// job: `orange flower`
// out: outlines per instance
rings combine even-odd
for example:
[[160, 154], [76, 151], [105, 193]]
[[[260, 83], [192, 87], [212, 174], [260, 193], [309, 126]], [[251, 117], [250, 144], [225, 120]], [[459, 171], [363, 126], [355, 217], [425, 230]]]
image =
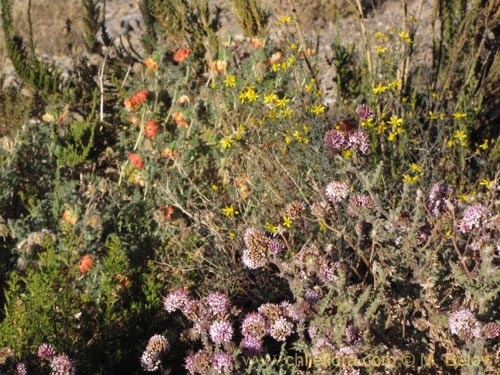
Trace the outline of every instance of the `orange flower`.
[[166, 148], [162, 150], [162, 156], [166, 158], [168, 158], [175, 159], [180, 157], [181, 155], [179, 152], [171, 150], [172, 149]]
[[74, 211], [70, 209], [66, 209], [63, 214], [63, 220], [72, 226], [75, 226], [77, 221], [77, 218]]
[[282, 61], [282, 52], [278, 51], [274, 53], [267, 61], [268, 64], [272, 64], [279, 63]]
[[223, 60], [217, 60], [215, 61], [210, 61], [209, 64], [208, 64], [211, 70], [217, 73], [222, 73], [226, 71], [227, 67], [227, 62]]
[[175, 53], [173, 57], [173, 60], [178, 63], [180, 63], [186, 59], [188, 58], [191, 53], [190, 48], [182, 48], [175, 52]]
[[164, 206], [160, 207], [160, 211], [163, 213], [166, 220], [172, 220], [172, 215], [173, 215], [175, 211], [173, 207], [169, 205], [168, 206]]
[[136, 110], [140, 105], [146, 101], [149, 93], [147, 90], [140, 90], [135, 93], [131, 95], [129, 99], [125, 99], [124, 102], [125, 106], [129, 109]]
[[132, 153], [128, 156], [128, 160], [138, 169], [142, 169], [143, 167], [143, 161], [139, 154], [133, 153]]
[[129, 121], [130, 119], [131, 124], [135, 126], [139, 126], [139, 119], [135, 116], [130, 116]]
[[190, 100], [189, 96], [185, 95], [183, 95], [179, 97], [176, 101], [178, 104], [182, 105], [188, 103]]
[[263, 41], [258, 38], [254, 37], [253, 36], [250, 40], [250, 45], [255, 48], [262, 48], [264, 45]]
[[185, 118], [181, 112], [175, 112], [171, 114], [174, 120], [179, 127], [183, 127], [187, 126], [187, 122], [186, 122]]
[[79, 264], [79, 269], [81, 273], [85, 273], [89, 271], [93, 266], [93, 259], [91, 255], [87, 254], [80, 259]]
[[311, 48], [307, 48], [304, 54], [304, 51], [302, 51], [298, 54], [302, 57], [304, 57], [304, 55], [308, 57], [310, 57], [316, 54], [316, 49]]
[[158, 69], [158, 65], [154, 60], [150, 58], [146, 58], [144, 61], [145, 65], [150, 69], [154, 71], [157, 71]]
[[158, 126], [155, 120], [148, 120], [145, 125], [144, 128], [144, 134], [146, 138], [152, 138], [156, 136], [158, 131]]

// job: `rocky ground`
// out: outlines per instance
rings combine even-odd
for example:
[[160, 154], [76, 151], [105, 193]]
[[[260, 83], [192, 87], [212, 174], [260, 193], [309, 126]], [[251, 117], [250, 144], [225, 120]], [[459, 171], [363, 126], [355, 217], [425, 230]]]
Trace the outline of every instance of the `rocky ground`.
[[[373, 7], [366, 3], [365, 18], [361, 19], [350, 3], [346, 0], [329, 1], [321, 0], [308, 1], [298, 0], [296, 4], [287, 0], [282, 0], [278, 3], [271, 0], [265, 0], [263, 5], [272, 10], [274, 16], [271, 21], [271, 36], [279, 37], [273, 26], [280, 15], [292, 15], [291, 5], [295, 5], [303, 30], [306, 35], [319, 41], [319, 52], [322, 63], [328, 55], [332, 41], [337, 37], [345, 44], [363, 45], [362, 26], [365, 27], [368, 40], [372, 40], [375, 31], [387, 31], [393, 26], [398, 30], [402, 29], [404, 20], [402, 0], [386, 0]], [[32, 0], [32, 8], [33, 30], [36, 37], [38, 54], [46, 61], [58, 65], [65, 74], [71, 74], [71, 70], [79, 55], [83, 53], [79, 1], [53, 1], [48, 9], [44, 0]], [[143, 20], [139, 9], [138, 0], [107, 0], [105, 10], [106, 23], [108, 32], [117, 43], [128, 32], [135, 48], [140, 49], [139, 38], [143, 31]], [[428, 59], [432, 37], [433, 0], [407, 0], [407, 20], [410, 15], [415, 17], [419, 31], [414, 42], [415, 50], [419, 51], [417, 59]], [[227, 7], [223, 14], [223, 26], [220, 32], [221, 37], [229, 33], [237, 38], [243, 38], [243, 33], [228, 8], [230, 4], [226, 2]], [[15, 13], [16, 25], [24, 36], [28, 36], [28, 24], [26, 20], [27, 0], [15, 1]], [[0, 67], [5, 77], [4, 85], [16, 84], [14, 70], [0, 43]], [[329, 92], [334, 72], [324, 64], [325, 68], [321, 70], [321, 79], [325, 92]]]

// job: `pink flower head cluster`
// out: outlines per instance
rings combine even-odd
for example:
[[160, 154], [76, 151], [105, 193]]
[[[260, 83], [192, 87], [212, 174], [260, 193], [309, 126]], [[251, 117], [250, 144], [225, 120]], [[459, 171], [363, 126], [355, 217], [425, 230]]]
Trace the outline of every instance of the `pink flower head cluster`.
[[188, 294], [184, 289], [180, 288], [169, 293], [163, 300], [165, 308], [170, 313], [179, 310], [189, 319], [195, 322], [206, 321], [215, 321], [227, 315], [231, 306], [229, 298], [224, 294], [220, 292], [215, 292], [211, 293], [202, 299], [190, 299]]
[[76, 370], [71, 359], [65, 353], [57, 354], [55, 350], [51, 345], [47, 343], [42, 343], [37, 350], [37, 354], [40, 359], [46, 360], [49, 362], [49, 366], [51, 370], [50, 375], [71, 375], [75, 374]]
[[464, 308], [450, 314], [449, 321], [449, 326], [451, 334], [456, 335], [463, 339], [469, 339], [476, 338], [480, 337], [480, 327], [479, 323], [476, 318], [475, 314], [468, 309]]
[[[250, 227], [246, 229], [243, 239], [245, 246], [242, 257], [242, 261], [247, 268], [251, 269], [255, 269], [263, 267], [267, 264], [267, 251], [269, 247], [271, 239], [264, 230], [258, 228]], [[273, 252], [277, 250], [275, 244], [272, 244]]]
[[218, 374], [222, 374], [230, 372], [234, 369], [234, 357], [228, 353], [220, 351], [213, 354], [205, 350], [198, 350], [196, 353], [185, 358], [185, 367], [189, 374], [207, 374], [212, 368]]
[[358, 115], [359, 116], [361, 121], [365, 121], [369, 119], [372, 119], [374, 116], [373, 112], [369, 106], [365, 104], [362, 104], [357, 106], [356, 110], [355, 110]]
[[479, 228], [486, 223], [491, 216], [491, 211], [486, 207], [481, 204], [475, 204], [468, 207], [464, 210], [463, 217], [459, 224], [459, 230], [463, 233], [468, 233], [475, 229]]
[[324, 190], [324, 194], [328, 200], [335, 203], [339, 202], [345, 199], [349, 194], [349, 184], [345, 182], [336, 181], [332, 181], [325, 186]]
[[440, 182], [433, 185], [429, 194], [428, 201], [428, 207], [433, 216], [437, 218], [441, 215], [446, 213], [453, 209], [456, 203], [454, 195], [454, 191], [453, 187], [441, 182]]
[[267, 303], [260, 306], [257, 312], [248, 313], [242, 321], [241, 330], [243, 337], [240, 343], [240, 347], [245, 355], [252, 357], [261, 353], [263, 346], [263, 340], [265, 336], [270, 336], [276, 340], [284, 342], [294, 331], [295, 322], [300, 321], [300, 313], [296, 305], [290, 304], [287, 300], [279, 304]]
[[50, 360], [51, 375], [73, 375], [76, 371], [72, 361], [66, 354], [63, 353], [53, 356]]
[[166, 353], [170, 348], [169, 342], [167, 340], [164, 336], [157, 334], [151, 337], [147, 344], [146, 348], [141, 357], [141, 365], [144, 370], [149, 371], [155, 371], [159, 369], [161, 364], [161, 358], [162, 354]]
[[359, 152], [365, 155], [369, 152], [370, 144], [367, 134], [361, 130], [353, 132], [347, 132], [340, 130], [335, 129], [331, 129], [325, 133], [324, 139], [324, 143], [327, 149], [330, 154], [334, 155], [340, 152], [349, 150], [353, 152]]

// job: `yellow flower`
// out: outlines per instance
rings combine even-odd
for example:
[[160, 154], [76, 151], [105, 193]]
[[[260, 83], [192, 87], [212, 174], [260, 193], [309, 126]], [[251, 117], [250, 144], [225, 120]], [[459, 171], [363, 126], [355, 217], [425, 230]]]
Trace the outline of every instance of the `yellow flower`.
[[245, 94], [246, 99], [250, 102], [256, 101], [256, 99], [260, 96], [258, 95], [257, 95], [252, 86], [249, 86], [246, 91]]
[[463, 143], [467, 136], [464, 131], [460, 130], [457, 130], [454, 135], [454, 138], [457, 139]]
[[382, 85], [382, 83], [380, 83], [374, 88], [373, 89], [373, 93], [376, 94], [383, 93], [389, 88], [386, 86]]
[[298, 48], [296, 44], [294, 43], [293, 42], [290, 46], [290, 49], [295, 50]]
[[290, 65], [293, 65], [294, 64], [296, 60], [294, 56], [292, 56], [287, 59], [289, 60], [287, 60]]
[[412, 39], [410, 37], [409, 33], [405, 32], [404, 33], [403, 31], [399, 33], [399, 37], [409, 44], [413, 43]]
[[397, 128], [398, 127], [402, 124], [403, 120], [402, 118], [398, 118], [398, 117], [393, 115], [388, 122], [388, 124], [392, 125], [392, 126]]
[[385, 122], [382, 121], [377, 127], [377, 134], [382, 134], [387, 128]]
[[292, 142], [292, 138], [288, 136], [285, 136], [284, 140], [286, 144], [290, 144]]
[[277, 233], [278, 229], [278, 225], [273, 225], [272, 223], [266, 222], [265, 227], [268, 231], [274, 234]]
[[291, 21], [291, 17], [289, 16], [281, 16], [280, 15], [279, 20], [285, 24], [289, 23]]
[[410, 170], [414, 173], [418, 172], [419, 173], [423, 172], [422, 171], [422, 167], [414, 163], [411, 163], [409, 167], [410, 167]]
[[292, 221], [290, 217], [288, 216], [283, 216], [283, 226], [288, 227], [286, 228], [290, 228], [292, 225]]
[[305, 84], [305, 90], [307, 93], [311, 92], [315, 89], [315, 85], [314, 84], [308, 85], [310, 84]]
[[342, 157], [344, 157], [346, 159], [351, 159], [353, 157], [353, 153], [352, 150], [348, 149], [344, 149], [346, 150], [342, 150]]
[[272, 103], [272, 102], [277, 100], [278, 98], [278, 97], [275, 93], [271, 93], [265, 96], [264, 97], [264, 103]]
[[223, 138], [220, 142], [222, 146], [224, 149], [229, 148], [233, 146], [234, 146], [235, 142], [232, 136], [228, 136], [230, 137]]
[[241, 140], [246, 129], [244, 125], [240, 124], [237, 131], [236, 130], [235, 136], [236, 140]]
[[403, 174], [403, 181], [408, 183], [411, 184], [412, 184], [420, 180], [420, 176], [412, 176], [407, 174]]
[[390, 88], [396, 88], [401, 86], [401, 81], [399, 80], [396, 80], [392, 81], [389, 85]]
[[455, 112], [453, 115], [453, 116], [455, 119], [459, 119], [468, 116], [464, 113], [459, 112]]
[[234, 216], [239, 214], [239, 212], [232, 206], [234, 205], [230, 205], [223, 208], [222, 209], [223, 214], [228, 217], [233, 218]]
[[485, 139], [483, 143], [477, 147], [483, 150], [487, 150], [489, 146], [489, 142], [488, 139]]
[[433, 111], [429, 111], [429, 118], [432, 122], [432, 120], [436, 120], [438, 117]]
[[367, 118], [369, 119], [364, 120], [361, 124], [362, 127], [374, 127], [373, 120], [372, 118]]
[[293, 109], [288, 109], [282, 109], [280, 113], [282, 118], [292, 118], [294, 111]]
[[381, 55], [385, 53], [386, 53], [387, 49], [388, 48], [379, 46], [376, 51], [377, 56], [378, 55]]
[[246, 96], [245, 92], [240, 92], [239, 96], [240, 102], [241, 103], [243, 104], [245, 102]]
[[396, 139], [397, 133], [393, 132], [390, 132], [387, 138], [388, 141], [391, 142], [395, 141]]
[[286, 107], [285, 106], [290, 100], [288, 97], [287, 99], [285, 95], [282, 99], [276, 99], [276, 103], [277, 107], [282, 108]]
[[236, 77], [233, 75], [231, 75], [224, 79], [224, 83], [226, 87], [235, 87], [236, 83]]
[[327, 228], [326, 223], [324, 221], [320, 221], [319, 223], [319, 227], [320, 231], [325, 231]]
[[315, 105], [311, 108], [311, 112], [312, 112], [316, 115], [318, 115], [324, 112], [325, 112], [325, 106], [321, 105]]
[[218, 186], [216, 184], [212, 184], [211, 188], [213, 191], [217, 191], [218, 190]]
[[492, 184], [493, 181], [485, 179], [482, 179], [479, 183], [479, 185], [484, 186], [488, 189], [489, 189], [491, 184]]

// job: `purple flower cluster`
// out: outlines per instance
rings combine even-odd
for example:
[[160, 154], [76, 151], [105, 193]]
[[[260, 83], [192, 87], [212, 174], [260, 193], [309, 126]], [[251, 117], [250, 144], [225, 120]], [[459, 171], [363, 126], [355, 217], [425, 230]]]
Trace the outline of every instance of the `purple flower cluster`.
[[232, 371], [234, 366], [233, 362], [234, 362], [233, 356], [231, 354], [224, 352], [218, 352], [213, 355], [213, 367], [217, 373], [226, 373]]
[[463, 233], [468, 233], [475, 229], [479, 228], [486, 223], [491, 216], [491, 211], [486, 207], [481, 204], [475, 204], [468, 207], [464, 210], [463, 217], [459, 225], [459, 230]]
[[366, 208], [373, 207], [375, 203], [374, 203], [373, 199], [369, 196], [364, 194], [357, 194], [352, 196], [351, 196], [349, 200], [349, 204], [347, 208], [347, 213], [352, 217], [356, 216], [356, 211], [361, 208]]
[[75, 374], [75, 368], [70, 358], [65, 354], [63, 353], [58, 355], [53, 356], [50, 360], [51, 375], [70, 375]]
[[348, 196], [349, 192], [349, 184], [345, 182], [336, 181], [332, 181], [326, 185], [324, 189], [324, 193], [327, 199], [335, 203], [339, 202], [343, 200]]
[[226, 314], [229, 308], [230, 304], [229, 298], [225, 294], [218, 292], [214, 292], [209, 294], [209, 295], [205, 297], [205, 303], [207, 306], [209, 311], [214, 315], [222, 315]]
[[365, 121], [369, 119], [372, 119], [374, 116], [373, 112], [369, 106], [365, 104], [362, 104], [357, 106], [356, 110], [355, 110], [359, 117], [361, 121]]
[[444, 183], [440, 182], [433, 185], [429, 194], [428, 201], [428, 207], [433, 216], [437, 218], [442, 215], [453, 210], [456, 204], [453, 187]]
[[183, 289], [178, 289], [169, 293], [164, 299], [164, 303], [165, 309], [169, 312], [173, 312], [179, 309], [183, 314], [184, 316], [200, 326], [208, 328], [210, 325], [216, 321], [221, 321], [227, 314], [231, 306], [229, 298], [224, 294], [220, 292], [215, 292], [211, 293], [202, 299], [190, 299], [188, 293]]
[[56, 352], [52, 345], [51, 345], [47, 343], [44, 343], [40, 345], [38, 349], [37, 354], [40, 359], [49, 359], [52, 357], [56, 354]]
[[475, 315], [468, 308], [464, 308], [450, 314], [449, 321], [449, 326], [451, 334], [454, 334], [458, 336], [463, 339], [469, 339], [476, 338], [480, 337], [480, 326], [477, 320]]
[[27, 370], [26, 365], [22, 362], [18, 362], [16, 365], [16, 374], [19, 375], [27, 375]]
[[233, 334], [233, 328], [230, 322], [226, 320], [217, 320], [211, 324], [209, 329], [210, 337], [215, 344], [220, 345], [230, 342], [232, 338]]
[[335, 155], [340, 152], [349, 150], [353, 152], [359, 152], [365, 155], [369, 152], [370, 144], [367, 134], [361, 130], [354, 132], [345, 132], [341, 130], [331, 129], [325, 133], [324, 139], [324, 143], [327, 149], [330, 154]]
[[144, 370], [149, 371], [155, 371], [160, 368], [161, 362], [161, 358], [162, 354], [167, 352], [170, 348], [168, 341], [164, 336], [157, 334], [151, 337], [148, 342], [146, 349], [143, 353], [141, 357], [141, 365]]
[[243, 240], [246, 247], [243, 252], [242, 260], [245, 266], [251, 269], [255, 269], [263, 267], [267, 264], [267, 257], [266, 252], [269, 246], [270, 239], [264, 231], [260, 229], [251, 227], [246, 229]]
[[262, 350], [264, 337], [268, 335], [278, 341], [284, 341], [294, 332], [294, 323], [300, 320], [300, 309], [294, 304], [292, 304], [287, 301], [284, 301], [280, 304], [267, 303], [260, 306], [257, 312], [248, 313], [242, 321], [241, 331], [244, 337], [240, 343], [240, 347], [244, 354], [251, 357], [259, 354]]
[[186, 357], [184, 366], [190, 374], [207, 374], [212, 368], [219, 374], [227, 373], [234, 369], [234, 359], [231, 354], [224, 352], [217, 352], [212, 355], [211, 353], [205, 350], [199, 350], [193, 355]]
[[165, 298], [163, 302], [166, 310], [171, 313], [179, 309], [183, 309], [189, 301], [189, 297], [187, 293], [184, 289], [180, 288], [168, 294]]
[[37, 355], [41, 360], [48, 360], [51, 371], [50, 375], [70, 375], [75, 374], [76, 370], [71, 359], [65, 353], [57, 354], [53, 346], [47, 343], [44, 343], [39, 346], [37, 351]]

